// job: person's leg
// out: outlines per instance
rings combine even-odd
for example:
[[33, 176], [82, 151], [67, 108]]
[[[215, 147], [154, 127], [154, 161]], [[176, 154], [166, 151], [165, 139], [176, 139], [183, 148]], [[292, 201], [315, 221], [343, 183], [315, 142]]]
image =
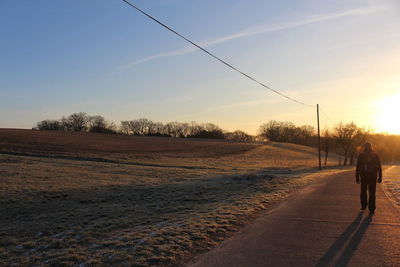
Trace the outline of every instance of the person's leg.
[[366, 208], [368, 203], [367, 200], [367, 179], [364, 178], [366, 177], [361, 177], [361, 184], [360, 189], [361, 189], [360, 193], [361, 209], [365, 209]]
[[369, 176], [368, 183], [369, 204], [368, 206], [371, 213], [373, 213], [375, 210], [376, 206], [375, 201], [376, 203], [376, 177], [374, 176], [370, 177]]

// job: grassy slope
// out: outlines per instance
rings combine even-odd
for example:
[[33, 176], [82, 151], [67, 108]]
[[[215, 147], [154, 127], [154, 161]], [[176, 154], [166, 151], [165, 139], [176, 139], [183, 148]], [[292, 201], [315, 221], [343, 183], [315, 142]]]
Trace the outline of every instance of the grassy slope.
[[[35, 264], [59, 264], [72, 265], [85, 262], [108, 264], [128, 263], [137, 265], [166, 264], [176, 264], [185, 261], [193, 254], [208, 250], [235, 231], [261, 211], [314, 179], [316, 152], [311, 148], [288, 144], [269, 144], [237, 143], [224, 141], [137, 137], [79, 133], [45, 132], [0, 129], [0, 226], [0, 260], [6, 264], [16, 263]], [[12, 152], [16, 155], [5, 154], [1, 152]]]

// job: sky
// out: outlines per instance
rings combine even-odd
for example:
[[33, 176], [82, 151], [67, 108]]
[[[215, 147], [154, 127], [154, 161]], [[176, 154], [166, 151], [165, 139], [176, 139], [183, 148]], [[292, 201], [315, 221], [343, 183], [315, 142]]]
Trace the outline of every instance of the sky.
[[[290, 121], [298, 125], [316, 125], [316, 110], [288, 100], [264, 88], [222, 64], [134, 10], [121, 0], [73, 0], [65, 1], [43, 0], [0, 0], [0, 128], [30, 128], [42, 119], [57, 119], [75, 112], [85, 112], [92, 115], [101, 115], [116, 122], [144, 117], [160, 122], [177, 121], [213, 122], [226, 130], [240, 129], [255, 135], [258, 127], [270, 120]], [[238, 68], [278, 91], [307, 104], [321, 106], [321, 128], [332, 127], [339, 122], [353, 122], [376, 132], [400, 133], [400, 31], [400, 2], [395, 0], [339, 0], [335, 1], [303, 0], [268, 1], [264, 0], [223, 0], [217, 1], [201, 0], [130, 0], [136, 5], [187, 37]]]

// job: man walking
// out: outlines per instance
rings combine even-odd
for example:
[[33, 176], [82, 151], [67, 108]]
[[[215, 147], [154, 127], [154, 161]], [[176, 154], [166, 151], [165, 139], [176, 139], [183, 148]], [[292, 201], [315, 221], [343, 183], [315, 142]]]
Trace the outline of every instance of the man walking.
[[[369, 212], [374, 215], [375, 208], [375, 204], [376, 196], [375, 198], [376, 186], [376, 182], [381, 183], [382, 181], [382, 171], [381, 164], [380, 160], [378, 156], [373, 150], [371, 143], [365, 143], [364, 147], [364, 151], [360, 154], [357, 161], [356, 174], [356, 181], [358, 185], [361, 180], [361, 191], [360, 195], [361, 205], [361, 210], [365, 210], [368, 204]], [[368, 191], [368, 198], [367, 195], [367, 189]]]

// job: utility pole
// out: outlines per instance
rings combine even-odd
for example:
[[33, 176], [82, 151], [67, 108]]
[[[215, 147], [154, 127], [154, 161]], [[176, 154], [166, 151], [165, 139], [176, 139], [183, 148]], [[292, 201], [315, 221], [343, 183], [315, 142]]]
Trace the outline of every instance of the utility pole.
[[322, 169], [321, 164], [321, 152], [320, 135], [320, 127], [319, 110], [319, 104], [317, 104], [317, 119], [318, 135], [318, 148], [319, 164], [319, 170], [321, 170]]

